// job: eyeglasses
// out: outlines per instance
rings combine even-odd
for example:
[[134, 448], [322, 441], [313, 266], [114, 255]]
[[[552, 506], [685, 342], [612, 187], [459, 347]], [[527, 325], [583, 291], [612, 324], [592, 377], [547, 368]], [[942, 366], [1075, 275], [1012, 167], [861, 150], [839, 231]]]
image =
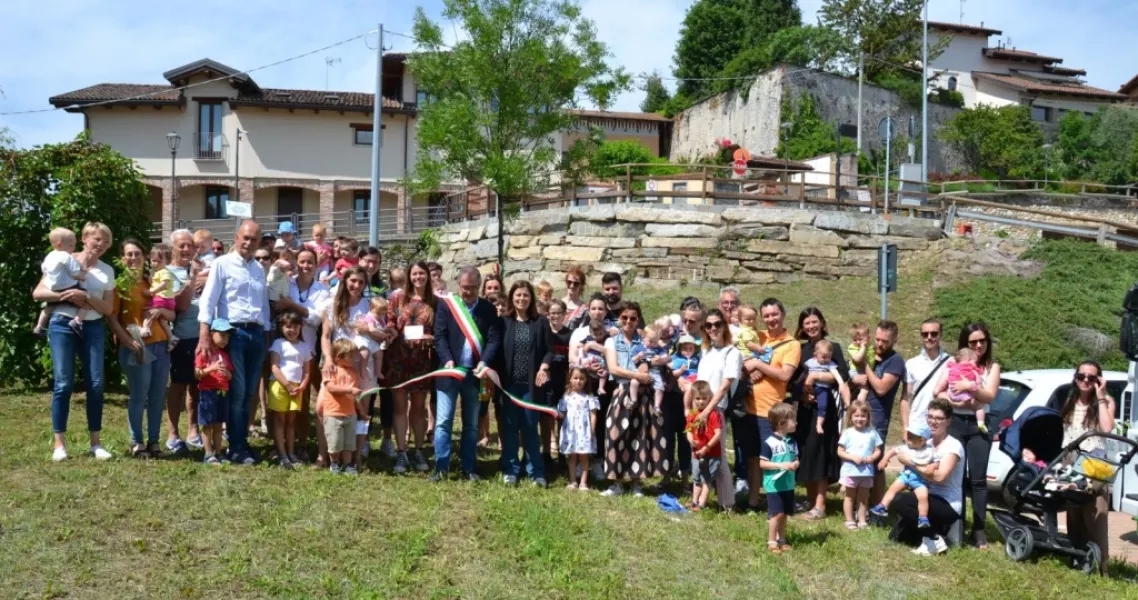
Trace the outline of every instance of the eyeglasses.
[[1099, 377], [1095, 375], [1090, 375], [1083, 373], [1078, 373], [1075, 375], [1075, 379], [1077, 382], [1096, 383], [1099, 381]]
[[930, 332], [922, 331], [920, 336], [925, 339], [937, 339], [940, 335], [939, 331], [934, 332]]
[[704, 329], [710, 330], [713, 329], [719, 329], [723, 326], [721, 321], [709, 321], [704, 324]]
[[972, 339], [968, 340], [968, 346], [977, 346], [982, 345], [987, 343], [987, 337], [983, 338], [977, 339]]
[[721, 299], [720, 304], [724, 306], [737, 306], [739, 305], [739, 301], [735, 300], [722, 300]]
[[620, 316], [618, 320], [622, 323], [633, 322], [637, 321], [637, 317], [633, 316], [632, 317], [626, 316]]
[[581, 285], [581, 281], [571, 280], [566, 280], [566, 283], [565, 281], [567, 287], [577, 287]]
[[271, 257], [269, 256], [255, 256], [256, 261], [265, 261], [263, 262], [271, 261]]
[[947, 420], [947, 418], [943, 416], [932, 416], [930, 415], [926, 417], [928, 422], [943, 422]]

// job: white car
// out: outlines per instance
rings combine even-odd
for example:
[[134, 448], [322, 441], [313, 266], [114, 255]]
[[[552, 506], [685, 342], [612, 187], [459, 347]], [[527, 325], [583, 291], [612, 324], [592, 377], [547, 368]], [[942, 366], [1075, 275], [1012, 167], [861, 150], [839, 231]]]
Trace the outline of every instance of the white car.
[[[996, 398], [987, 408], [986, 423], [993, 436], [993, 440], [987, 468], [988, 489], [994, 493], [989, 497], [990, 501], [997, 501], [1001, 498], [999, 491], [1013, 464], [1011, 458], [999, 450], [998, 433], [1001, 427], [1009, 425], [1029, 407], [1048, 406], [1058, 409], [1070, 391], [1073, 382], [1074, 369], [1048, 369], [1006, 372], [1001, 374], [1000, 388]], [[1127, 373], [1118, 371], [1104, 371], [1108, 393], [1116, 400], [1116, 421], [1129, 420], [1131, 411], [1129, 393], [1125, 394], [1128, 382]]]

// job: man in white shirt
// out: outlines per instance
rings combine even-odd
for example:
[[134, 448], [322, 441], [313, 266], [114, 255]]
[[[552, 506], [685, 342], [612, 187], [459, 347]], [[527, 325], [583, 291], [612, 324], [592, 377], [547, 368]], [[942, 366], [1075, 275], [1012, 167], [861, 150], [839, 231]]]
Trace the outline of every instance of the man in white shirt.
[[200, 331], [197, 353], [204, 354], [214, 350], [209, 328], [213, 318], [225, 318], [234, 328], [226, 350], [234, 368], [229, 390], [229, 417], [226, 424], [230, 460], [235, 464], [255, 464], [256, 458], [247, 440], [251, 404], [255, 400], [272, 326], [265, 271], [253, 258], [261, 239], [261, 229], [253, 220], [246, 220], [238, 230], [232, 251], [214, 261], [201, 294], [198, 319]]
[[910, 422], [921, 423], [925, 422], [929, 404], [933, 397], [933, 392], [949, 357], [941, 348], [942, 323], [933, 317], [923, 322], [920, 329], [922, 348], [921, 352], [906, 362], [906, 391], [901, 401], [900, 414], [904, 430], [908, 430]]

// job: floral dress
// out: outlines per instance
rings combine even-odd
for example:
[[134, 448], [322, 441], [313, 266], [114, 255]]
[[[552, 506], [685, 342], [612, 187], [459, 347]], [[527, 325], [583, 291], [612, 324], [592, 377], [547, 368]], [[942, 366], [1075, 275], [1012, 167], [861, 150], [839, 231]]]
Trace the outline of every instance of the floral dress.
[[[384, 360], [385, 386], [393, 386], [430, 372], [436, 368], [436, 360], [433, 343], [417, 343], [408, 342], [403, 335], [404, 327], [411, 325], [422, 325], [425, 334], [433, 334], [434, 316], [434, 309], [417, 297], [408, 298], [402, 290], [395, 290], [389, 299], [388, 322], [399, 334], [394, 341], [389, 343]], [[435, 383], [431, 379], [405, 388], [410, 392], [429, 392]]]
[[559, 451], [562, 454], [592, 454], [596, 452], [596, 444], [590, 419], [591, 412], [600, 410], [600, 405], [597, 397], [580, 393], [571, 392], [563, 396], [558, 405], [557, 410], [565, 416], [561, 428]]

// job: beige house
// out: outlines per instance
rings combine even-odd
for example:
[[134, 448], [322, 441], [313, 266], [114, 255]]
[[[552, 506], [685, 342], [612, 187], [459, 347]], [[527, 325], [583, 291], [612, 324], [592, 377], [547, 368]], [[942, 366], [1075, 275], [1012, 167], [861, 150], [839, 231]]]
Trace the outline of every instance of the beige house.
[[983, 104], [997, 106], [1020, 104], [1031, 108], [1034, 119], [1042, 123], [1056, 123], [1067, 111], [1096, 112], [1100, 107], [1125, 100], [1126, 95], [1088, 85], [1082, 78], [1086, 76], [1086, 70], [1062, 66], [1063, 59], [1015, 48], [1002, 43], [990, 46], [989, 37], [1002, 35], [1002, 31], [988, 27], [929, 21], [930, 46], [945, 38], [949, 40], [942, 54], [930, 62], [931, 76], [937, 76], [929, 85], [961, 92], [967, 109]]
[[[315, 222], [331, 223], [337, 232], [365, 231], [369, 205], [374, 95], [364, 93], [265, 88], [238, 70], [207, 58], [164, 72], [162, 84], [100, 84], [52, 97], [51, 104], [82, 115], [94, 141], [106, 143], [137, 162], [152, 193], [151, 215], [165, 233], [176, 226], [225, 228], [235, 221], [226, 212], [227, 200], [251, 202], [256, 220], [269, 224], [296, 215], [304, 232]], [[408, 233], [438, 221], [439, 213], [430, 209], [431, 197], [409, 197], [397, 182], [413, 169], [417, 150], [416, 120], [418, 93], [413, 77], [405, 70], [405, 54], [387, 54], [384, 58], [380, 213], [381, 235]], [[167, 136], [173, 131], [180, 137], [176, 157], [172, 159]]]

